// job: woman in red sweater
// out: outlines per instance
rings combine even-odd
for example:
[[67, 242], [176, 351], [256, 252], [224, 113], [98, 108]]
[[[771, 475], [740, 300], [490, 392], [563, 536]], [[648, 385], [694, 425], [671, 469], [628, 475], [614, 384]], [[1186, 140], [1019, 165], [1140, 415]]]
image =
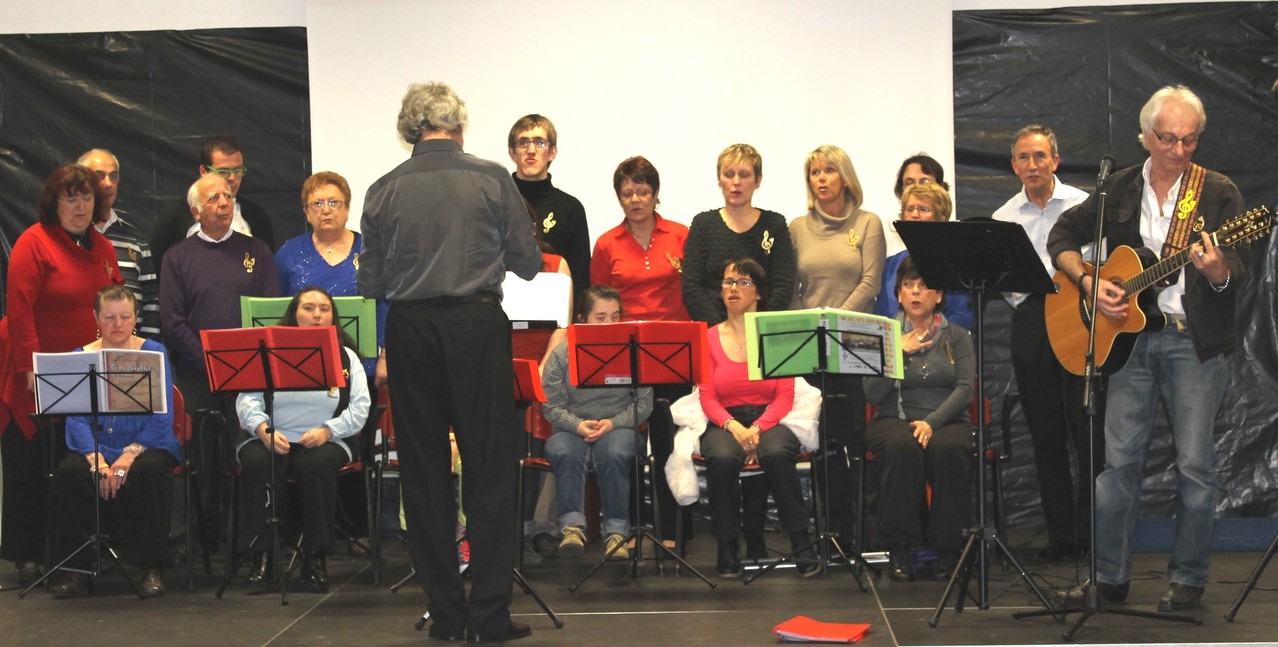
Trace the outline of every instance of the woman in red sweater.
[[[794, 550], [808, 543], [808, 517], [794, 460], [800, 445], [792, 430], [779, 423], [794, 406], [795, 377], [750, 381], [747, 375], [745, 313], [754, 312], [767, 297], [770, 287], [765, 270], [752, 258], [729, 260], [722, 273], [721, 294], [728, 318], [707, 331], [709, 353], [708, 380], [699, 384], [701, 405], [708, 421], [699, 443], [707, 466], [706, 480], [711, 513], [712, 529], [718, 543], [717, 573], [723, 577], [737, 577], [741, 570], [738, 543], [740, 531], [740, 469], [747, 464], [761, 465], [771, 486], [783, 529], [788, 532]], [[810, 547], [797, 563], [797, 573], [804, 578], [820, 570]]]
[[47, 480], [43, 475], [50, 459], [44, 455], [45, 439], [28, 416], [35, 410], [33, 352], [68, 352], [95, 340], [94, 300], [98, 289], [123, 282], [112, 244], [91, 225], [105, 221], [111, 212], [93, 173], [83, 166], [67, 165], [55, 169], [45, 183], [38, 202], [39, 221], [24, 232], [14, 244], [8, 269], [6, 318], [0, 322], [0, 384], [4, 406], [0, 406], [0, 455], [3, 461], [4, 493], [0, 558], [14, 561], [22, 583], [38, 578], [45, 551]]

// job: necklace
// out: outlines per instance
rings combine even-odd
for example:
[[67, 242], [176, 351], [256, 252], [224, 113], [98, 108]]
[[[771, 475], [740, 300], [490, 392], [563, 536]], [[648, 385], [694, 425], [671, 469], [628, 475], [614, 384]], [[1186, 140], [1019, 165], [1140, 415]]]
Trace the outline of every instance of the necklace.
[[321, 243], [317, 237], [313, 236], [313, 240], [317, 248], [324, 245], [323, 253], [328, 254], [336, 253], [337, 249], [336, 248], [345, 242], [345, 236], [344, 232], [339, 240], [331, 244]]

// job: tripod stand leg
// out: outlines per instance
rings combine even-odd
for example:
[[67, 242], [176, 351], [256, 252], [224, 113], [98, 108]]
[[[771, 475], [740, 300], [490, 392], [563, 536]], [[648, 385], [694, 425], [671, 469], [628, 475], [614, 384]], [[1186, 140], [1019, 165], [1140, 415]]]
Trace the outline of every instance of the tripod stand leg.
[[399, 589], [403, 587], [415, 577], [416, 573], [415, 569], [410, 569], [410, 571], [407, 575], [390, 587], [390, 591], [393, 593], [397, 593]]
[[1253, 571], [1244, 587], [1240, 592], [1236, 600], [1224, 617], [1229, 622], [1233, 622], [1234, 618], [1251, 591], [1256, 585], [1261, 575], [1278, 549], [1278, 534], [1276, 534], [1266, 552]]
[[[952, 574], [940, 601], [932, 617], [929, 621], [929, 626], [934, 628], [938, 625], [941, 613], [948, 604], [950, 598], [958, 586], [959, 578], [965, 577], [971, 566], [971, 562], [974, 555], [973, 548], [980, 538], [977, 532], [971, 532], [961, 554], [958, 564]], [[962, 602], [961, 598], [956, 604], [956, 612], [960, 610]], [[960, 591], [960, 596], [964, 595]]]
[[520, 572], [518, 568], [513, 569], [513, 576], [516, 582], [527, 595], [531, 596], [550, 619], [556, 628], [563, 628], [564, 622], [547, 604], [535, 591]]

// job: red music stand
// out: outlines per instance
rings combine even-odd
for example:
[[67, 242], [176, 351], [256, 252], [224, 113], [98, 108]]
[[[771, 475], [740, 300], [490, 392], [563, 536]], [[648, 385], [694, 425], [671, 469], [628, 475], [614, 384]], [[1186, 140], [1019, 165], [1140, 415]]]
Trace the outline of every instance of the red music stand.
[[[345, 387], [346, 379], [342, 372], [339, 346], [335, 326], [309, 327], [272, 326], [255, 328], [200, 331], [211, 392], [217, 393], [259, 391], [263, 394], [264, 409], [268, 419], [267, 435], [270, 449], [274, 447], [273, 400], [275, 392], [327, 389]], [[263, 527], [253, 538], [243, 553], [250, 556], [269, 529], [272, 545], [273, 574], [284, 606], [288, 606], [288, 598], [279, 564], [279, 520], [273, 488], [276, 481], [275, 462], [272, 457], [270, 478], [266, 486], [270, 511]], [[237, 572], [242, 558], [233, 554], [228, 556], [228, 565], [223, 582], [215, 596], [220, 599]]]
[[[572, 325], [568, 330], [569, 382], [578, 388], [626, 386], [630, 388], [634, 418], [638, 424], [638, 387], [671, 384], [694, 384], [702, 380], [706, 361], [706, 326], [704, 322], [673, 322], [655, 321], [592, 325]], [[659, 569], [662, 551], [698, 577], [713, 589], [717, 586], [660, 541], [652, 527], [642, 523], [632, 526], [629, 533], [568, 591], [573, 592], [588, 579], [622, 546], [633, 540], [636, 548], [631, 554], [631, 579], [637, 577], [644, 538], [656, 546]], [[641, 487], [634, 487], [634, 509], [637, 516], [642, 506]], [[653, 496], [653, 520], [658, 524], [660, 519], [657, 497]], [[633, 462], [636, 478], [643, 477], [637, 452]]]

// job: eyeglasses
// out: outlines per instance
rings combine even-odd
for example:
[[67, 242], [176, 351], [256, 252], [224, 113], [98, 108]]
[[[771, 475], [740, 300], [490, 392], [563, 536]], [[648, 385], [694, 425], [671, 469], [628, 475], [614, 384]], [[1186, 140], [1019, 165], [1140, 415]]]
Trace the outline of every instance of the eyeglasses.
[[933, 207], [922, 205], [910, 205], [903, 208], [901, 213], [917, 213], [925, 215], [933, 213], [934, 211]]
[[317, 200], [307, 203], [307, 208], [314, 211], [322, 211], [325, 206], [326, 206], [333, 210], [339, 210], [346, 204], [343, 200], [333, 199], [329, 199], [327, 200]]
[[77, 193], [79, 194], [67, 195], [63, 195], [59, 196], [60, 202], [67, 205], [75, 205], [76, 203], [91, 204], [94, 202], [94, 195], [91, 193]]
[[548, 148], [550, 144], [548, 140], [541, 138], [530, 139], [524, 138], [516, 140], [515, 147], [518, 150], [526, 150], [532, 147], [534, 147], [539, 150], [544, 150]]
[[99, 181], [109, 180], [113, 183], [118, 183], [119, 179], [119, 172], [116, 171], [108, 173], [103, 171], [95, 171], [95, 174]]
[[246, 175], [248, 170], [246, 166], [242, 166], [234, 168], [224, 168], [212, 167], [207, 170], [214, 173], [225, 179], [234, 176], [242, 177]]
[[1182, 144], [1185, 149], [1190, 150], [1195, 149], [1199, 141], [1199, 136], [1195, 135], [1179, 138], [1170, 133], [1161, 133], [1151, 128], [1157, 139], [1163, 144], [1170, 147], [1175, 145], [1178, 142]]
[[737, 287], [744, 288], [755, 287], [755, 280], [748, 278], [737, 279], [731, 278], [725, 278], [722, 282], [722, 287], [727, 288]]

